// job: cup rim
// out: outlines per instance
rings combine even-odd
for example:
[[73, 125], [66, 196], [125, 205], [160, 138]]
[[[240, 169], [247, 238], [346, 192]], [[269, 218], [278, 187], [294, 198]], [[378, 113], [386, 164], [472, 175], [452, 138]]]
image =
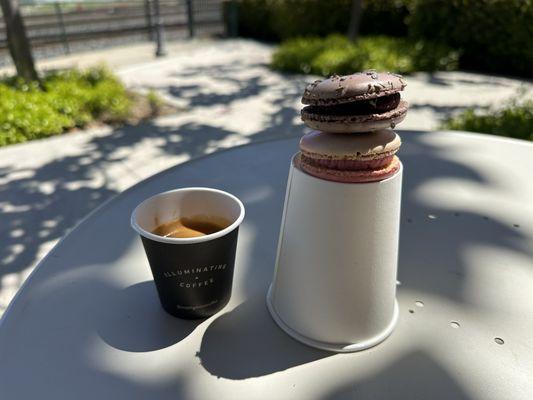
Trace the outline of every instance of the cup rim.
[[[158, 242], [174, 244], [194, 244], [213, 240], [226, 235], [239, 226], [243, 221], [245, 214], [245, 209], [241, 200], [230, 193], [217, 189], [205, 187], [187, 187], [170, 190], [156, 194], [142, 201], [141, 203], [137, 205], [132, 213], [130, 222], [133, 229], [140, 235], [144, 237]], [[154, 234], [142, 228], [137, 222], [137, 212], [140, 207], [147, 202], [152, 200], [157, 197], [167, 194], [177, 192], [186, 192], [188, 191], [213, 192], [221, 194], [230, 198], [238, 204], [240, 211], [238, 218], [229, 226], [219, 231], [203, 236], [188, 238], [179, 238], [165, 237]]]

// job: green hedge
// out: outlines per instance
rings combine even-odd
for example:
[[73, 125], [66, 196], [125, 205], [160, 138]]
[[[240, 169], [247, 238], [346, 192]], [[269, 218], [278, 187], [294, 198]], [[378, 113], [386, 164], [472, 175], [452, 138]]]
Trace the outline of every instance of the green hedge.
[[[239, 0], [238, 5], [238, 31], [241, 36], [250, 37], [262, 40], [277, 41], [299, 36], [323, 36], [333, 33], [346, 33], [348, 26], [352, 0]], [[383, 0], [368, 0], [363, 3], [363, 16], [361, 20], [360, 30], [362, 34], [385, 34], [393, 36], [405, 36], [407, 32], [407, 27], [404, 21], [408, 14], [407, 1]]]
[[94, 120], [98, 120], [111, 123], [124, 121], [129, 113], [131, 103], [127, 96], [126, 90], [122, 83], [104, 67], [89, 69], [85, 71], [72, 70], [47, 74], [43, 79], [44, 90], [40, 90], [36, 83], [28, 84], [18, 78], [11, 78], [0, 81], [0, 140], [0, 146], [17, 143], [59, 134], [73, 127], [82, 127]]
[[480, 113], [473, 110], [469, 109], [456, 116], [450, 118], [442, 124], [442, 128], [447, 129], [472, 131], [533, 141], [533, 99], [519, 100], [523, 96], [518, 96], [502, 108], [496, 108]]
[[402, 37], [408, 35], [408, 28], [406, 21], [409, 14], [409, 6], [412, 0], [363, 0], [363, 13], [360, 22], [360, 33], [363, 35], [385, 35], [397, 37]]
[[447, 1], [433, 0], [415, 0], [412, 5], [411, 14], [408, 19], [410, 36], [427, 38], [462, 50], [460, 63], [463, 68], [507, 74], [517, 74], [525, 76], [533, 76], [533, 1], [529, 0], [451, 0]]
[[404, 38], [394, 38], [382, 36], [364, 37], [354, 43], [341, 35], [331, 35], [325, 38], [299, 38], [288, 40], [280, 45], [273, 55], [271, 65], [274, 69], [292, 72], [312, 73], [317, 75], [348, 74], [358, 71], [368, 69], [386, 70], [407, 73], [418, 71], [452, 70], [457, 67], [458, 53], [444, 46], [422, 41], [415, 42]]
[[[514, 75], [533, 76], [533, 22], [533, 1], [527, 0], [364, 0], [360, 31], [361, 35], [385, 35], [397, 37], [409, 36], [415, 40], [427, 40], [457, 49], [461, 52], [460, 68]], [[277, 41], [302, 36], [326, 36], [332, 33], [345, 34], [349, 23], [351, 0], [238, 0], [238, 27], [240, 35], [265, 40]]]

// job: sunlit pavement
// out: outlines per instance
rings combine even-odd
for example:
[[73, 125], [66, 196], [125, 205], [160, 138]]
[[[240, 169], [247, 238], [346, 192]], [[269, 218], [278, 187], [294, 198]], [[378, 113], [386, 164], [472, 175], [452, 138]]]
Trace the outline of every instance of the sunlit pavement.
[[[0, 305], [0, 315], [33, 268], [58, 240], [81, 219], [101, 203], [143, 179], [177, 164], [218, 150], [251, 142], [303, 135], [305, 130], [299, 119], [300, 97], [306, 83], [317, 78], [311, 76], [279, 74], [268, 69], [272, 46], [246, 40], [195, 40], [168, 44], [168, 57], [157, 59], [153, 57], [153, 44], [149, 43], [76, 55], [39, 63], [40, 70], [77, 65], [82, 67], [104, 61], [115, 70], [128, 86], [140, 90], [155, 89], [180, 110], [177, 114], [132, 127], [94, 129], [0, 149]], [[479, 109], [502, 103], [515, 94], [522, 85], [531, 96], [533, 85], [519, 80], [460, 72], [442, 72], [433, 74], [420, 73], [407, 77], [408, 86], [404, 95], [410, 104], [410, 112], [400, 128], [408, 130], [429, 130], [437, 128], [439, 121], [448, 115], [474, 106]]]

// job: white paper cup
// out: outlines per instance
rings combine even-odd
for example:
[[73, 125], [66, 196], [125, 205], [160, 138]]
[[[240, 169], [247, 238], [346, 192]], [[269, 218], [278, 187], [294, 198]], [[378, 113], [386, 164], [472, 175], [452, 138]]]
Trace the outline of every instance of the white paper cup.
[[287, 333], [299, 341], [314, 347], [339, 352], [348, 352], [362, 350], [378, 344], [391, 334], [398, 317], [398, 306], [395, 300], [399, 233], [402, 172], [402, 165], [395, 175], [382, 181], [367, 183], [339, 183], [316, 178], [296, 168], [293, 159], [290, 170], [280, 233], [274, 278], [267, 297], [267, 305], [276, 323]]

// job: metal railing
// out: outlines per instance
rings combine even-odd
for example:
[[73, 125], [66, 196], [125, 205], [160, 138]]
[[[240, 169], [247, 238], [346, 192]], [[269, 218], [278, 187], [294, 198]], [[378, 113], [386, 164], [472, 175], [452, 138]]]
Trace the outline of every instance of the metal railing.
[[[70, 53], [73, 49], [97, 47], [105, 47], [107, 43], [119, 38], [121, 42], [146, 39], [155, 40], [157, 20], [154, 7], [154, 0], [133, 0], [129, 1], [60, 3], [62, 2], [21, 6], [27, 34], [34, 53], [45, 48], [55, 48], [55, 52]], [[224, 34], [223, 8], [223, 0], [159, 0], [160, 22], [168, 37], [179, 36], [194, 36], [198, 34]], [[6, 31], [3, 18], [0, 18], [0, 57], [5, 57], [7, 53]], [[91, 42], [99, 42], [101, 45], [90, 45]]]

